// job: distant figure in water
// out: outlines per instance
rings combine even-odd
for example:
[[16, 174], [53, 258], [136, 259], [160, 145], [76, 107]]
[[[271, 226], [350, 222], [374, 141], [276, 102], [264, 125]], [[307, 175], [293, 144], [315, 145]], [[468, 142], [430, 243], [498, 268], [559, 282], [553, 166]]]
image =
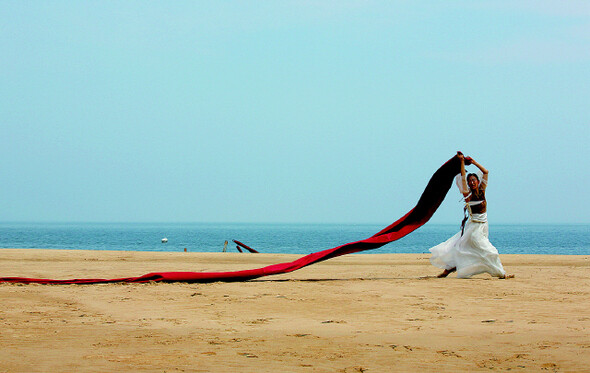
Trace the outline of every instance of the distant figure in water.
[[458, 156], [461, 161], [461, 173], [457, 183], [466, 203], [465, 210], [468, 214], [463, 222], [462, 230], [446, 241], [430, 249], [432, 256], [430, 260], [433, 265], [445, 270], [436, 277], [443, 278], [456, 271], [458, 278], [468, 278], [479, 273], [488, 273], [492, 276], [503, 279], [515, 277], [512, 275], [507, 275], [500, 261], [498, 251], [490, 242], [488, 238], [487, 206], [485, 195], [488, 179], [488, 170], [471, 158], [467, 158], [471, 164], [476, 165], [483, 174], [480, 180], [476, 173], [471, 173], [466, 176], [465, 165], [465, 157], [458, 151]]

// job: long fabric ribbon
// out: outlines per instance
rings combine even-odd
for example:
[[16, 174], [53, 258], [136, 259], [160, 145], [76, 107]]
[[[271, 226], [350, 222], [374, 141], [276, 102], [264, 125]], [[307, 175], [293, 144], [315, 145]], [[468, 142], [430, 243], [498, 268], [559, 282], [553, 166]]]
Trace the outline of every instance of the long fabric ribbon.
[[376, 234], [364, 240], [349, 243], [333, 248], [310, 254], [291, 262], [271, 265], [255, 269], [226, 272], [158, 272], [136, 277], [109, 279], [70, 279], [66, 280], [40, 279], [17, 277], [0, 277], [0, 282], [50, 284], [92, 284], [125, 282], [130, 283], [163, 282], [184, 282], [201, 283], [222, 281], [226, 282], [245, 281], [265, 276], [287, 273], [297, 270], [306, 266], [339, 256], [352, 253], [375, 249], [403, 237], [425, 224], [432, 216], [444, 199], [453, 182], [454, 177], [460, 172], [460, 161], [458, 157], [454, 156], [437, 170], [431, 178], [415, 207], [399, 219]]

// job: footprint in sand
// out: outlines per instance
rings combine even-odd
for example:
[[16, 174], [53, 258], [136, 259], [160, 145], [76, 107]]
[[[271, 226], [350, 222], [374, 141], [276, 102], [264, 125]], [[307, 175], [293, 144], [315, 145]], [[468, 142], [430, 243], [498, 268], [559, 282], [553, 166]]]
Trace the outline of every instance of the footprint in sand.
[[453, 351], [445, 350], [440, 350], [442, 351], [437, 351], [437, 353], [441, 354], [448, 357], [456, 357], [460, 358], [462, 357]]
[[258, 356], [254, 354], [250, 353], [240, 353], [238, 354], [248, 358], [258, 358]]
[[368, 369], [360, 366], [356, 366], [352, 367], [348, 367], [344, 369], [344, 373], [355, 373], [360, 372], [360, 373], [368, 371]]
[[271, 321], [273, 319], [269, 318], [261, 318], [254, 320], [245, 323], [253, 325], [265, 324]]

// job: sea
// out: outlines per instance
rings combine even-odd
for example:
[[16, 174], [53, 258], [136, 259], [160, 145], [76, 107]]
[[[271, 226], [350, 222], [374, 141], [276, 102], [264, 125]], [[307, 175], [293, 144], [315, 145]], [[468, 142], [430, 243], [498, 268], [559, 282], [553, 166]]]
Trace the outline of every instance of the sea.
[[[232, 240], [237, 240], [262, 253], [307, 254], [368, 238], [382, 229], [387, 225], [363, 224], [279, 224], [227, 223], [20, 223], [0, 223], [0, 248], [54, 249], [102, 250], [177, 252], [186, 250], [190, 252], [222, 252], [225, 245], [228, 252], [239, 252]], [[509, 225], [495, 224], [490, 226], [490, 240], [501, 254], [545, 254], [568, 255], [590, 255], [590, 225]], [[449, 238], [460, 230], [457, 224], [427, 224], [409, 235], [380, 248], [362, 253], [428, 253], [428, 249]]]

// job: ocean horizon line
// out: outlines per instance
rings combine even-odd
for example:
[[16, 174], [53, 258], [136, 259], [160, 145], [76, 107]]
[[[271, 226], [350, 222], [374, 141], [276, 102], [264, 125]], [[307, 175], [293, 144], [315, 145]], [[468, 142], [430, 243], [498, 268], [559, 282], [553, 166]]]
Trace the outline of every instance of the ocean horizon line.
[[[232, 221], [228, 222], [220, 221], [98, 221], [70, 221], [22, 220], [8, 221], [0, 221], [0, 224], [39, 224], [58, 225], [75, 224], [84, 225], [88, 224], [105, 225], [119, 224], [126, 225], [172, 225], [176, 224], [191, 225], [285, 225], [331, 225], [356, 226], [360, 225], [365, 226], [386, 226], [394, 222], [385, 223], [381, 222], [291, 222], [287, 221], [265, 222], [254, 222]], [[506, 225], [521, 226], [590, 226], [590, 222], [494, 222], [489, 225], [495, 225], [508, 226]], [[460, 225], [461, 221], [447, 222], [430, 222], [425, 223], [429, 225]]]

